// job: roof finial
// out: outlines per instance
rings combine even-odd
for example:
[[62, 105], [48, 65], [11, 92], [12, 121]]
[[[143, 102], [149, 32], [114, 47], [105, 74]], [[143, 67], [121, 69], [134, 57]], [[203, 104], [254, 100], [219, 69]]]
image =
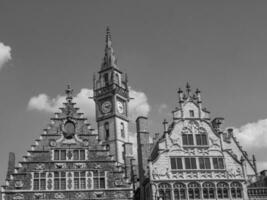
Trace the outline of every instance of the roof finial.
[[69, 103], [73, 98], [73, 88], [72, 90], [70, 84], [68, 84], [67, 87], [66, 91], [65, 89], [66, 97], [66, 99]]
[[117, 68], [117, 57], [116, 59], [112, 46], [111, 36], [110, 29], [107, 25], [106, 31], [105, 52], [105, 54], [103, 60], [102, 66], [101, 69], [110, 68], [108, 67], [113, 67]]
[[191, 88], [189, 82], [187, 82], [186, 87], [186, 88], [187, 93], [188, 97], [191, 91]]

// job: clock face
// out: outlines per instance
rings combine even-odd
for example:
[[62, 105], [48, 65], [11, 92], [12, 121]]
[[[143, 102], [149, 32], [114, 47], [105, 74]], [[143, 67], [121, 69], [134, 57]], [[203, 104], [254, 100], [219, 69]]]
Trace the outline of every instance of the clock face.
[[75, 124], [73, 122], [69, 121], [67, 121], [64, 125], [64, 137], [67, 139], [72, 139], [75, 133]]
[[124, 106], [122, 102], [118, 101], [117, 104], [117, 109], [120, 114], [122, 114], [124, 111]]
[[110, 112], [112, 108], [112, 105], [110, 101], [106, 101], [102, 103], [101, 108], [102, 112], [105, 113], [105, 114]]

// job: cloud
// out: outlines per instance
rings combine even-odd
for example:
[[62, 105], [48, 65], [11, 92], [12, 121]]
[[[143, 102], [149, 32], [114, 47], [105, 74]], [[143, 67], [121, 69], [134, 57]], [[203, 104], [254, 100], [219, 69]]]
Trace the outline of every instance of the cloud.
[[160, 106], [159, 104], [158, 110], [159, 114], [163, 114], [161, 113], [169, 107], [165, 104], [161, 104]]
[[0, 42], [0, 71], [8, 61], [11, 60], [11, 47], [7, 46]]
[[[50, 113], [57, 112], [59, 107], [62, 107], [62, 103], [65, 102], [65, 96], [58, 96], [54, 98], [49, 97], [47, 94], [40, 94], [38, 95], [33, 97], [29, 100], [28, 105], [28, 109], [31, 110], [36, 110], [38, 111]], [[150, 110], [150, 107], [147, 100], [147, 96], [142, 92], [137, 91], [130, 89], [130, 97], [134, 98], [134, 99], [130, 101], [129, 106], [130, 119], [135, 120], [137, 116], [143, 115], [147, 116]], [[79, 110], [84, 113], [89, 119], [93, 119], [95, 116], [95, 104], [93, 100], [88, 98], [94, 95], [92, 89], [82, 88], [79, 93], [75, 96], [73, 101], [77, 103], [77, 107], [81, 109]]]
[[141, 115], [146, 116], [149, 114], [150, 110], [150, 105], [149, 105], [147, 97], [145, 93], [144, 92], [136, 91], [130, 88], [129, 96], [134, 99], [132, 99], [129, 104], [129, 116], [132, 121], [135, 121], [137, 117]]
[[254, 149], [263, 148], [267, 146], [267, 119], [263, 119], [261, 120], [256, 121], [258, 122], [249, 123], [240, 127], [239, 129], [235, 129], [235, 134], [239, 140], [242, 146], [246, 146], [246, 148], [250, 149]]
[[266, 170], [267, 168], [267, 161], [257, 161], [257, 169], [259, 172], [263, 170]]

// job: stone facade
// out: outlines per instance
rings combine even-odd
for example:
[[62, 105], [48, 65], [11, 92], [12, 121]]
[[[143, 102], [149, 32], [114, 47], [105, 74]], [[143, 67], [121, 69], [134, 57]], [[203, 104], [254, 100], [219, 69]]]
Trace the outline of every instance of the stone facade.
[[72, 90], [69, 85], [66, 91], [66, 101], [57, 113], [51, 119], [50, 124], [40, 137], [35, 142], [27, 153], [15, 168], [15, 157], [13, 153], [10, 154], [9, 165], [6, 181], [6, 183], [2, 188], [1, 194], [2, 200], [20, 200], [43, 199], [57, 200], [62, 199], [93, 199], [101, 200], [106, 199], [118, 199], [125, 200], [132, 199], [133, 193], [133, 185], [130, 178], [131, 168], [129, 165], [132, 158], [132, 144], [128, 142], [128, 112], [127, 108], [128, 100], [128, 91], [127, 80], [122, 81], [122, 72], [117, 68], [113, 51], [111, 44], [111, 39], [109, 29], [107, 29], [105, 53], [104, 60], [99, 75], [99, 80], [94, 80], [94, 99], [96, 103], [96, 116], [98, 128], [96, 132], [91, 127], [87, 120], [75, 105], [72, 95]]
[[[145, 165], [139, 167], [140, 181], [140, 189], [136, 194], [142, 200], [154, 200], [161, 199], [168, 200], [191, 199], [248, 199], [247, 188], [248, 184], [254, 181], [257, 174], [255, 157], [250, 158], [242, 148], [233, 134], [233, 130], [229, 129], [225, 131], [221, 129], [222, 118], [216, 118], [211, 120], [209, 112], [202, 105], [201, 95], [199, 89], [193, 94], [188, 84], [185, 91], [178, 89], [179, 101], [178, 106], [173, 112], [173, 120], [168, 127], [167, 121], [163, 121], [164, 131], [162, 134], [156, 134], [153, 140], [153, 144], [145, 145], [150, 147], [145, 156], [141, 154], [143, 145], [138, 145], [139, 151], [139, 160], [148, 161], [148, 167]], [[147, 128], [142, 128], [146, 122], [146, 118], [139, 118], [137, 121], [137, 128], [138, 139], [144, 137], [149, 134], [147, 130], [141, 131]], [[140, 143], [150, 143], [145, 139], [137, 141]]]

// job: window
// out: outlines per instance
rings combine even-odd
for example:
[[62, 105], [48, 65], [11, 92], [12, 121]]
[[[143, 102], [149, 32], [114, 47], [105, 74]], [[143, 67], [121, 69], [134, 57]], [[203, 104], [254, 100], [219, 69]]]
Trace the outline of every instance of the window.
[[109, 122], [105, 122], [104, 126], [105, 132], [105, 140], [109, 140], [110, 135], [109, 130]]
[[241, 183], [237, 182], [233, 182], [233, 184], [232, 182], [230, 186], [231, 188], [231, 194], [232, 198], [242, 198], [242, 187]]
[[109, 80], [108, 73], [105, 73], [104, 76], [104, 82], [105, 86], [108, 86], [109, 84]]
[[183, 169], [182, 160], [182, 158], [173, 158], [169, 159], [171, 160], [171, 169]]
[[34, 178], [33, 189], [36, 190], [46, 190], [46, 173], [44, 172], [35, 172], [34, 174]]
[[64, 172], [54, 172], [54, 189], [57, 190], [65, 190], [66, 188], [66, 173]]
[[191, 134], [182, 134], [182, 137], [183, 145], [194, 145], [193, 139], [193, 135]]
[[173, 185], [174, 191], [174, 200], [177, 200], [186, 199], [186, 188], [184, 184], [180, 183], [176, 183]]
[[66, 154], [66, 150], [54, 150], [54, 160], [66, 160], [66, 156], [67, 158]]
[[196, 165], [196, 158], [185, 158], [185, 168], [188, 169], [196, 169], [197, 168]]
[[115, 83], [118, 85], [120, 85], [119, 76], [116, 72], [115, 74]]
[[193, 110], [189, 110], [190, 117], [194, 117], [194, 111]]
[[205, 182], [202, 187], [203, 189], [203, 198], [208, 199], [214, 199], [215, 197], [215, 185], [213, 183], [209, 182]]
[[224, 167], [223, 158], [213, 158], [213, 165], [214, 169], [224, 169]]
[[229, 189], [228, 184], [223, 182], [219, 183], [217, 185], [217, 193], [218, 199], [230, 198], [229, 197], [229, 192], [228, 194]]
[[200, 185], [198, 183], [194, 182], [195, 183], [189, 183], [188, 186], [188, 191], [189, 199], [200, 199]]
[[125, 123], [121, 122], [121, 137], [124, 138], [125, 136], [125, 129], [124, 124]]
[[204, 158], [199, 158], [199, 165], [200, 169], [211, 169], [210, 159], [206, 157], [202, 157]]
[[197, 145], [208, 145], [207, 141], [207, 137], [206, 134], [197, 134], [196, 137], [196, 141]]
[[161, 185], [160, 183], [158, 187], [159, 191], [159, 195], [162, 199], [167, 200], [171, 200], [171, 186], [169, 184], [165, 183], [161, 183]]
[[93, 173], [93, 184], [95, 189], [104, 188], [106, 187], [105, 184], [106, 186], [105, 181], [105, 173], [104, 171], [94, 170]]
[[85, 160], [85, 150], [79, 150], [77, 149], [73, 151], [74, 157], [73, 159], [76, 160]]
[[86, 189], [86, 180], [85, 171], [80, 171], [82, 172], [74, 172], [74, 189]]

